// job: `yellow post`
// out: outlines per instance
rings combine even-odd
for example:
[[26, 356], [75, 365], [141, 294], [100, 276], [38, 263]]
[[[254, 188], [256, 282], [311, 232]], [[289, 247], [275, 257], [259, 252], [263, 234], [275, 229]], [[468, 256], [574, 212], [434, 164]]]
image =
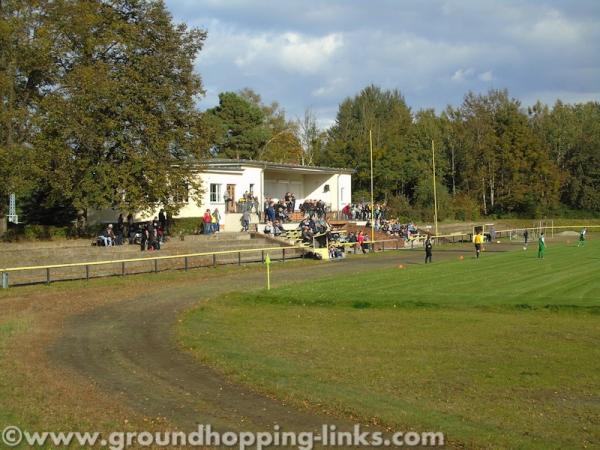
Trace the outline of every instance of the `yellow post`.
[[267, 268], [267, 290], [270, 290], [270, 270], [271, 260], [269, 255], [268, 252], [265, 258], [265, 264]]
[[374, 192], [373, 175], [373, 153], [372, 134], [372, 130], [369, 130], [370, 150], [370, 157], [371, 179], [371, 241], [375, 241], [374, 232], [374, 195], [373, 190]]
[[435, 231], [436, 237], [438, 234], [438, 217], [437, 198], [436, 181], [435, 158], [435, 153], [434, 140], [432, 140], [432, 155], [433, 177], [433, 182], [434, 204], [434, 213]]

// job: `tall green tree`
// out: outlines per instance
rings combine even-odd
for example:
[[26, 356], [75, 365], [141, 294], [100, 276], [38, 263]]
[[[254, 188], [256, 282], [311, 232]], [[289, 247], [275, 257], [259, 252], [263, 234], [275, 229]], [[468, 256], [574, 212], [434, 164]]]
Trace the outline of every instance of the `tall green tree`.
[[371, 85], [361, 91], [356, 97], [345, 99], [340, 106], [335, 123], [329, 131], [326, 148], [319, 155], [318, 164], [352, 168], [357, 171], [353, 178], [353, 191], [367, 199], [370, 188], [370, 161], [369, 132], [371, 131], [373, 143], [375, 194], [378, 199], [383, 200], [389, 196], [404, 193], [414, 176], [404, 163], [406, 156], [405, 150], [407, 137], [412, 121], [412, 114], [399, 90], [385, 91], [378, 87]]
[[554, 207], [558, 200], [558, 189], [561, 179], [560, 172], [552, 160], [545, 146], [532, 130], [518, 100], [510, 98], [506, 90], [492, 90], [484, 95], [467, 94], [458, 114], [454, 117], [462, 122], [455, 129], [461, 129], [463, 134], [465, 174], [461, 188], [473, 198], [478, 199], [484, 214], [495, 212], [527, 212], [537, 215]]
[[40, 172], [35, 150], [32, 143], [36, 129], [33, 125], [33, 118], [39, 108], [39, 103], [43, 95], [43, 88], [50, 83], [56, 68], [49, 51], [53, 41], [49, 35], [47, 12], [50, 2], [42, 1], [0, 0], [0, 181], [0, 221], [6, 213], [9, 193], [21, 193], [31, 188], [36, 177]]
[[297, 136], [297, 126], [295, 122], [286, 120], [285, 112], [278, 103], [264, 104], [260, 95], [250, 88], [244, 88], [238, 93], [226, 92], [219, 95], [219, 105], [205, 112], [202, 119], [205, 124], [213, 133], [212, 152], [213, 156], [237, 159], [256, 159], [289, 163], [300, 163], [302, 158], [302, 148]]
[[265, 115], [260, 106], [243, 96], [233, 92], [219, 93], [219, 105], [206, 111], [203, 120], [211, 125], [215, 131], [215, 140], [211, 149], [213, 156], [237, 159], [257, 159], [260, 151], [272, 136], [265, 124]]
[[40, 131], [32, 143], [43, 157], [48, 176], [42, 180], [49, 190], [48, 199], [65, 197], [78, 209], [115, 207], [130, 211], [151, 210], [161, 204], [175, 212], [181, 205], [177, 193], [189, 188], [198, 200], [201, 187], [195, 175], [197, 161], [202, 155], [198, 145], [197, 113], [194, 98], [203, 93], [200, 79], [193, 71], [193, 62], [206, 36], [205, 32], [174, 23], [163, 2], [154, 0], [116, 0], [109, 2], [98, 0], [62, 0], [53, 2], [44, 10], [52, 27], [48, 31], [53, 43], [49, 53], [58, 70], [47, 85], [34, 124]]
[[545, 105], [538, 103], [529, 109], [530, 124], [535, 133], [544, 144], [556, 165], [562, 170], [564, 178], [561, 188], [561, 202], [569, 208], [577, 209], [600, 210], [600, 103], [590, 102], [583, 104], [569, 105], [557, 100], [552, 109]]

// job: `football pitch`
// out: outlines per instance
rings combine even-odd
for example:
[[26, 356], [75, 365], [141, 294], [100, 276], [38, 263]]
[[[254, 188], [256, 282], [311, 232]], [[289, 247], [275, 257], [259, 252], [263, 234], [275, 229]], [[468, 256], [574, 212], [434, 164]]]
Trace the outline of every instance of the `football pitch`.
[[204, 303], [187, 313], [177, 331], [180, 340], [196, 357], [231, 378], [258, 391], [299, 406], [315, 407], [323, 411], [397, 430], [444, 431], [450, 446], [473, 448], [592, 448], [600, 443], [600, 242], [590, 241], [581, 249], [573, 243], [551, 242], [542, 261], [537, 258], [537, 246], [507, 252], [483, 253], [480, 260], [452, 255], [452, 247], [444, 249], [444, 259], [429, 265], [408, 264], [310, 280], [300, 278], [269, 291], [227, 294]]

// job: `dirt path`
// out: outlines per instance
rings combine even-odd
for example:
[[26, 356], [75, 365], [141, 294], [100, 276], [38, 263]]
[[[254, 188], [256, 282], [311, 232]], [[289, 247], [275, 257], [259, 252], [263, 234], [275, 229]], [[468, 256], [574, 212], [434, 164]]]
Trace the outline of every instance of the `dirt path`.
[[[106, 396], [143, 417], [164, 418], [167, 423], [180, 429], [190, 429], [198, 423], [210, 424], [221, 430], [267, 429], [276, 423], [289, 430], [315, 429], [326, 423], [341, 423], [314, 410], [299, 410], [258, 394], [243, 386], [233, 384], [211, 369], [202, 365], [175, 343], [174, 326], [182, 312], [204, 301], [218, 301], [218, 296], [228, 292], [261, 288], [264, 284], [264, 272], [255, 268], [243, 268], [212, 274], [189, 274], [196, 282], [169, 283], [161, 286], [158, 278], [152, 290], [141, 295], [128, 295], [117, 302], [108, 302], [68, 317], [61, 326], [60, 335], [46, 350], [50, 365], [67, 373], [73, 372], [95, 386]], [[348, 275], [396, 266], [400, 263], [422, 263], [423, 251], [401, 251], [365, 257], [353, 257], [337, 262], [279, 264], [273, 267], [274, 287], [295, 280], [310, 280], [325, 276]], [[437, 261], [457, 257], [462, 253], [466, 257], [472, 254], [469, 246], [467, 252], [454, 247], [449, 251], [438, 251], [435, 255]], [[498, 246], [495, 250], [504, 251], [505, 247]]]

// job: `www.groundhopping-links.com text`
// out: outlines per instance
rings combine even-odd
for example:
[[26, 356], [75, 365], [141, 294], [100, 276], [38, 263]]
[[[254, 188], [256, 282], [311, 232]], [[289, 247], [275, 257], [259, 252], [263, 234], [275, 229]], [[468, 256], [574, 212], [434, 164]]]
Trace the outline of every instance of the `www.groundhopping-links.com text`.
[[22, 445], [37, 447], [52, 445], [56, 448], [74, 446], [107, 448], [111, 450], [124, 450], [133, 446], [150, 447], [172, 447], [176, 446], [195, 447], [224, 447], [259, 450], [271, 447], [295, 447], [300, 450], [311, 450], [317, 445], [321, 447], [390, 447], [443, 446], [445, 441], [443, 432], [405, 432], [385, 433], [377, 431], [362, 431], [360, 425], [356, 425], [350, 430], [338, 430], [335, 425], [323, 425], [320, 431], [304, 431], [300, 432], [284, 431], [276, 424], [271, 431], [216, 432], [210, 425], [199, 425], [197, 429], [191, 432], [173, 431], [152, 432], [148, 431], [118, 431], [110, 432], [104, 438], [100, 432], [81, 432], [77, 431], [59, 432], [30, 432], [13, 425], [3, 428], [0, 443], [10, 447]]

